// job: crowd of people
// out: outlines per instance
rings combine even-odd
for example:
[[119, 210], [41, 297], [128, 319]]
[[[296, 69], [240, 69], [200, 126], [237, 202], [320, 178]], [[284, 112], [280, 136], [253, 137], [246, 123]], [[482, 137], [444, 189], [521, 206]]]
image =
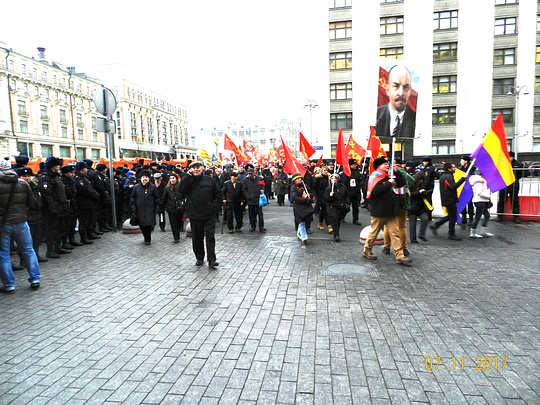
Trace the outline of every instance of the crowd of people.
[[[350, 176], [335, 168], [334, 161], [329, 161], [319, 167], [315, 159], [304, 167], [305, 173], [287, 174], [281, 165], [269, 166], [228, 164], [223, 167], [206, 167], [200, 162], [193, 162], [187, 167], [154, 163], [115, 168], [112, 180], [106, 165], [84, 160], [64, 166], [61, 159], [50, 155], [35, 174], [28, 166], [27, 156], [17, 156], [15, 166], [5, 159], [0, 164], [0, 214], [2, 218], [1, 261], [0, 276], [5, 292], [15, 291], [13, 271], [28, 269], [31, 286], [36, 289], [40, 284], [39, 263], [60, 258], [78, 247], [91, 244], [126, 221], [140, 228], [145, 245], [150, 245], [155, 228], [165, 233], [168, 221], [174, 243], [178, 243], [189, 219], [196, 265], [201, 266], [206, 258], [211, 269], [219, 266], [215, 250], [215, 228], [221, 217], [229, 233], [241, 232], [245, 222], [249, 222], [249, 232], [266, 232], [263, 209], [267, 201], [277, 199], [277, 206], [293, 206], [293, 222], [301, 244], [307, 244], [312, 222], [316, 220], [318, 230], [333, 234], [335, 242], [340, 242], [340, 226], [350, 211], [352, 224], [360, 225], [359, 216], [361, 207], [369, 210], [371, 228], [362, 253], [368, 260], [377, 260], [372, 247], [379, 232], [383, 231], [383, 253], [388, 254], [393, 249], [397, 264], [410, 265], [408, 243], [427, 242], [426, 232], [429, 227], [435, 236], [441, 226], [448, 223], [448, 240], [461, 240], [456, 234], [456, 221], [461, 214], [464, 226], [469, 226], [471, 239], [493, 236], [488, 227], [491, 192], [481, 173], [473, 166], [469, 156], [463, 155], [460, 168], [466, 174], [460, 179], [454, 180], [455, 164], [445, 162], [439, 181], [439, 187], [444, 216], [436, 221], [432, 220], [433, 202], [436, 174], [431, 157], [425, 155], [421, 166], [397, 160], [392, 164], [385, 158], [373, 159], [373, 173], [369, 174], [369, 159], [349, 161]], [[499, 192], [499, 212], [510, 195], [513, 214], [519, 214], [519, 171], [515, 182]], [[457, 213], [458, 187], [466, 181], [470, 182], [474, 195], [471, 201], [461, 212]], [[10, 252], [17, 252], [19, 263], [10, 261]], [[40, 253], [42, 243], [46, 245], [46, 254]], [[115, 201], [113, 214], [111, 182]], [[517, 168], [520, 164], [513, 159], [512, 165]]]

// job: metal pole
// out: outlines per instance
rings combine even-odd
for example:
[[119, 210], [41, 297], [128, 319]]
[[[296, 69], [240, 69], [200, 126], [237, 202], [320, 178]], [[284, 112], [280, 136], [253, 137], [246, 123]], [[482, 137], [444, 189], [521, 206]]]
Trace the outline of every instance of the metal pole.
[[518, 119], [519, 111], [519, 100], [520, 92], [522, 88], [522, 87], [517, 86], [515, 92], [515, 97], [516, 101], [515, 106], [516, 106], [515, 117], [515, 124], [514, 143], [513, 150], [515, 154], [515, 159], [518, 160], [518, 149], [519, 127], [519, 123]]
[[[107, 121], [105, 125], [106, 130], [107, 150], [109, 161], [109, 180], [111, 200], [111, 206], [112, 214], [111, 212], [113, 232], [116, 233], [117, 226], [116, 219], [116, 203], [115, 199], [114, 178], [113, 159], [112, 140], [112, 136], [110, 126], [110, 120], [112, 120], [112, 115], [110, 114], [106, 116]], [[107, 111], [107, 90], [103, 87], [104, 110]]]

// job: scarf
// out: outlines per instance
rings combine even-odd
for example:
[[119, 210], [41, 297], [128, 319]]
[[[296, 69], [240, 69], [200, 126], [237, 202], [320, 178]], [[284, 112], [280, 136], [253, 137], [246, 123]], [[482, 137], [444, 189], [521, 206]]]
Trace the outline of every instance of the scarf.
[[388, 177], [388, 174], [378, 170], [375, 170], [370, 176], [368, 181], [366, 198], [369, 199], [371, 195], [371, 193], [374, 187], [381, 181]]

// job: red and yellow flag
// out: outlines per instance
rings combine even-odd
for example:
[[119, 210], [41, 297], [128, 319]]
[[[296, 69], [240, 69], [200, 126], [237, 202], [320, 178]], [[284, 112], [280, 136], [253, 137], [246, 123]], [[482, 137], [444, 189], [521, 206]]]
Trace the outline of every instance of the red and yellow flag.
[[363, 147], [354, 141], [352, 134], [350, 134], [349, 137], [346, 147], [346, 152], [348, 157], [352, 159], [355, 159], [359, 164], [361, 161], [364, 157], [366, 152]]
[[299, 144], [300, 152], [302, 152], [306, 159], [308, 159], [315, 153], [315, 149], [312, 146], [307, 140], [304, 136], [302, 132], [300, 132], [300, 140]]

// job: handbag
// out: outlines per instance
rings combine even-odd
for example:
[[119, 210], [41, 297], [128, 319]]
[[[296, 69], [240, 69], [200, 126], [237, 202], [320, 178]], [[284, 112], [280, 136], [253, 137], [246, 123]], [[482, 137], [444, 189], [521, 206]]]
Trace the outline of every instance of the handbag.
[[493, 203], [494, 202], [490, 201], [488, 203], [487, 201], [486, 207], [489, 209], [493, 207]]
[[267, 205], [268, 205], [268, 201], [266, 195], [263, 193], [261, 193], [259, 197], [259, 207], [263, 207]]
[[183, 211], [185, 207], [185, 199], [175, 199], [175, 209], [176, 213], [179, 213]]
[[139, 219], [137, 215], [137, 212], [135, 207], [132, 207], [132, 212], [130, 218], [130, 225], [133, 226], [139, 226]]

